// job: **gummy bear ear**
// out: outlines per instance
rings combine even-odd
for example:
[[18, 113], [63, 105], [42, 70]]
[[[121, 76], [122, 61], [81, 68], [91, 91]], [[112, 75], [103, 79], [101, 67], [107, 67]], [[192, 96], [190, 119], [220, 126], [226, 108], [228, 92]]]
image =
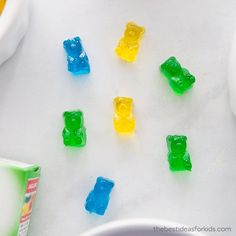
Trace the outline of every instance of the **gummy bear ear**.
[[191, 74], [190, 80], [193, 84], [195, 81], [195, 77], [192, 75]]
[[67, 45], [68, 47], [69, 42], [70, 41], [67, 40], [63, 41], [63, 43], [64, 49]]
[[144, 27], [140, 27], [141, 29], [141, 33], [142, 35], [145, 31], [145, 28]]
[[169, 142], [170, 142], [173, 136], [172, 135], [168, 135], [166, 138], [166, 141]]
[[77, 110], [77, 112], [78, 116], [84, 117], [83, 116], [83, 112], [81, 110]]
[[133, 99], [131, 98], [127, 100], [127, 104], [130, 106], [134, 105], [133, 104]]
[[132, 26], [133, 25], [135, 24], [132, 22], [128, 22], [126, 26], [127, 26], [127, 28]]
[[74, 38], [75, 41], [80, 42], [81, 40], [79, 36], [78, 36]]
[[63, 113], [63, 117], [66, 117], [69, 113], [70, 112], [66, 111]]
[[176, 57], [172, 56], [167, 60], [176, 61], [177, 61]]

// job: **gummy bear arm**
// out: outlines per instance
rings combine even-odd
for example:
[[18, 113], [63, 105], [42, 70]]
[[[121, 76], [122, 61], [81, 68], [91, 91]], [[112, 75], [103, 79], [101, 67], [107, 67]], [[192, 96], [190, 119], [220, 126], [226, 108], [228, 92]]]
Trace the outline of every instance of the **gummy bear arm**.
[[186, 151], [183, 157], [183, 160], [186, 162], [190, 162], [190, 156], [188, 152]]
[[190, 171], [191, 171], [192, 167], [190, 156], [188, 152], [186, 152], [183, 158], [185, 168]]
[[170, 152], [171, 148], [171, 144], [173, 136], [172, 135], [169, 135], [166, 137], [167, 147]]

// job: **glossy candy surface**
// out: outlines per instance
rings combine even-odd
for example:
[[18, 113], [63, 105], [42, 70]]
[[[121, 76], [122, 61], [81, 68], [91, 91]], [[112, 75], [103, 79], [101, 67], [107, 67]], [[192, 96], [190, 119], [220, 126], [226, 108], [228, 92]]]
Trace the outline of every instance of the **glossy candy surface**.
[[88, 57], [82, 46], [81, 39], [78, 37], [74, 37], [76, 38], [65, 40], [63, 43], [64, 48], [67, 54], [68, 70], [69, 71], [76, 75], [82, 74], [86, 74], [90, 73], [90, 66]]
[[84, 123], [83, 112], [79, 110], [75, 111], [68, 111], [64, 112], [63, 116], [64, 118], [65, 128], [64, 128], [62, 133], [63, 139], [65, 146], [82, 147], [86, 145], [86, 130], [84, 126]]
[[175, 171], [183, 171], [188, 170], [186, 171], [191, 171], [192, 167], [190, 156], [187, 150], [187, 138], [186, 136], [176, 135], [168, 135], [166, 139], [167, 143], [168, 151], [168, 159], [170, 170]]
[[168, 80], [169, 84], [173, 90], [176, 94], [181, 95], [192, 87], [195, 81], [195, 77], [191, 74], [190, 74], [188, 70], [184, 68], [182, 68], [180, 64], [175, 57], [171, 57], [165, 61], [160, 67], [160, 70]]
[[135, 121], [134, 116], [132, 112], [133, 108], [133, 102], [132, 98], [124, 97], [116, 97], [114, 100], [114, 107], [115, 113], [113, 123], [114, 121], [114, 127], [117, 132], [122, 134], [131, 133], [135, 130]]
[[137, 25], [135, 23], [131, 22], [130, 22], [126, 24], [126, 29], [123, 36], [120, 40], [115, 50], [116, 54], [122, 59], [128, 62], [133, 62], [136, 60], [137, 54], [139, 50], [140, 45], [139, 45], [143, 35], [145, 31], [145, 28]]
[[114, 187], [114, 183], [113, 181], [102, 177], [98, 177], [96, 181], [96, 183], [93, 190], [90, 192], [86, 200], [85, 207], [85, 209], [91, 213], [95, 213], [99, 215], [104, 215], [108, 205], [110, 197], [110, 193], [113, 187]]
[[5, 5], [6, 1], [7, 0], [0, 0], [0, 15], [1, 15]]

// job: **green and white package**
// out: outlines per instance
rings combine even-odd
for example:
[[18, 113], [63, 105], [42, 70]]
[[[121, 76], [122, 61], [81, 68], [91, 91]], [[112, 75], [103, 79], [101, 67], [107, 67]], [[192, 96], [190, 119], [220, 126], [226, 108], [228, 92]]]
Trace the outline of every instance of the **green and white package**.
[[26, 236], [27, 234], [29, 224], [32, 210], [32, 206], [34, 202], [36, 194], [37, 186], [39, 181], [40, 173], [40, 167], [36, 165], [27, 164], [19, 162], [2, 159], [0, 157], [0, 236]]

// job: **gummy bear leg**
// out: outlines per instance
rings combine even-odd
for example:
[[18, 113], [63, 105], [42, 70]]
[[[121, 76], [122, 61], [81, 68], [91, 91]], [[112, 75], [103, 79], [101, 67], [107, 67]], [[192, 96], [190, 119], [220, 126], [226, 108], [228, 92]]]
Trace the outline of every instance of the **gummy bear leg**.
[[191, 171], [192, 167], [192, 166], [189, 153], [187, 151], [183, 158], [183, 165], [185, 170]]
[[86, 200], [85, 207], [86, 210], [91, 213], [94, 212], [95, 208], [95, 200], [93, 192], [90, 192]]

